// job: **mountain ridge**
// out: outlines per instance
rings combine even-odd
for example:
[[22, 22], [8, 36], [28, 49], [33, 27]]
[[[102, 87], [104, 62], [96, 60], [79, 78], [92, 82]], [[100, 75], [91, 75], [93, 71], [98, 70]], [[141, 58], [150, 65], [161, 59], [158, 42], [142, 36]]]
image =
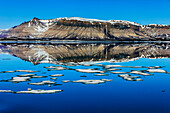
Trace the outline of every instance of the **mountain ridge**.
[[0, 30], [0, 33], [1, 39], [29, 39], [50, 40], [101, 40], [137, 40], [141, 41], [156, 40], [169, 40], [170, 38], [170, 25], [152, 24], [146, 25], [142, 25], [134, 22], [119, 20], [107, 20], [89, 19], [77, 17], [72, 17], [66, 18], [68, 17], [43, 20], [35, 17], [31, 20], [23, 23], [17, 26], [15, 26], [7, 30]]

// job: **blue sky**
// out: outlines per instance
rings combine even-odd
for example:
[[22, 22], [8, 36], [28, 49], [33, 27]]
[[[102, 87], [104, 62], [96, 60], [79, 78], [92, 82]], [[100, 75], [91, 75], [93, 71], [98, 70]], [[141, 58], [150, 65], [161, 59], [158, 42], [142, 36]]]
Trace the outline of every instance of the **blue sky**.
[[0, 3], [0, 29], [4, 29], [12, 27], [21, 23], [25, 21], [28, 21], [35, 17], [42, 19], [51, 19], [61, 17], [78, 17], [91, 18], [107, 20], [113, 19], [116, 20], [124, 20], [133, 21], [142, 24], [150, 24], [154, 23], [159, 24], [170, 24], [170, 0], [1, 0]]

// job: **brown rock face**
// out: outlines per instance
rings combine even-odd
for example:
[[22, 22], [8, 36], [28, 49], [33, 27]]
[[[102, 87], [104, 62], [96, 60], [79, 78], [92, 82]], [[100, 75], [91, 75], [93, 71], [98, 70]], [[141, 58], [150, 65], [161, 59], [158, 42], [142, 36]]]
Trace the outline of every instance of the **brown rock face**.
[[68, 40], [72, 39], [77, 40], [169, 40], [170, 34], [170, 26], [166, 25], [142, 25], [132, 22], [127, 21], [111, 20], [107, 21], [101, 20], [91, 19], [87, 19], [76, 17], [71, 17], [69, 18], [59, 18], [47, 20], [43, 20], [36, 18], [32, 19], [31, 21], [22, 23], [22, 24], [10, 29], [10, 33], [8, 33], [8, 37], [28, 39], [30, 38], [35, 39], [35, 38], [44, 39], [53, 39]]

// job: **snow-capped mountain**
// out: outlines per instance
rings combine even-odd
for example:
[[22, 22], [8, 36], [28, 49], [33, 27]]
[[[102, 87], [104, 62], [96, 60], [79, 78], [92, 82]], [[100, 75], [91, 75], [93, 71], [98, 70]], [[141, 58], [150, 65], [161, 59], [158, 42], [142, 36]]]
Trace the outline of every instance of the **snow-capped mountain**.
[[8, 37], [7, 36], [8, 32], [9, 34], [10, 29], [0, 29], [0, 38]]
[[67, 17], [63, 18], [60, 18], [45, 20], [34, 18], [32, 20], [23, 23], [10, 29], [8, 33], [5, 34], [8, 35], [8, 38], [13, 38], [18, 39], [16, 38], [29, 39], [58, 39], [67, 40], [65, 39], [84, 40], [151, 40], [164, 39], [169, 40], [170, 32], [170, 26], [168, 25], [159, 25], [155, 24], [145, 25], [141, 25], [137, 23], [128, 21], [118, 20], [107, 20], [89, 19], [77, 17], [72, 17], [68, 18]]

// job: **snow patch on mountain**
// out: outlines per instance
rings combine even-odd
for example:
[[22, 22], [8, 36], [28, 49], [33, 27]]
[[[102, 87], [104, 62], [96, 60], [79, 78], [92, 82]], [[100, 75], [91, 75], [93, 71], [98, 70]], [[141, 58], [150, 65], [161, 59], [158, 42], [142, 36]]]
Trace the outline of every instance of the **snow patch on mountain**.
[[49, 29], [48, 27], [36, 26], [33, 28], [40, 33], [42, 33]]
[[92, 19], [88, 19], [79, 17], [69, 17], [71, 18], [67, 18], [67, 20], [74, 20], [83, 21], [96, 22], [109, 22], [105, 20]]
[[45, 32], [46, 31], [53, 25], [55, 21], [51, 20], [43, 20], [37, 19], [33, 19], [28, 23], [28, 27], [33, 27], [34, 29], [35, 30], [40, 33], [40, 34]]
[[140, 24], [133, 22], [121, 20], [109, 20], [108, 22], [114, 23], [112, 22], [116, 23], [120, 23], [131, 24], [137, 26], [142, 26]]
[[67, 18], [65, 17], [66, 20], [72, 20], [83, 21], [87, 21], [92, 23], [95, 22], [109, 23], [114, 24], [118, 23], [131, 24], [137, 26], [142, 26], [139, 24], [134, 22], [119, 20], [104, 20], [94, 19], [90, 19], [78, 17], [73, 17]]
[[54, 23], [52, 20], [39, 20], [39, 21], [48, 27]]

